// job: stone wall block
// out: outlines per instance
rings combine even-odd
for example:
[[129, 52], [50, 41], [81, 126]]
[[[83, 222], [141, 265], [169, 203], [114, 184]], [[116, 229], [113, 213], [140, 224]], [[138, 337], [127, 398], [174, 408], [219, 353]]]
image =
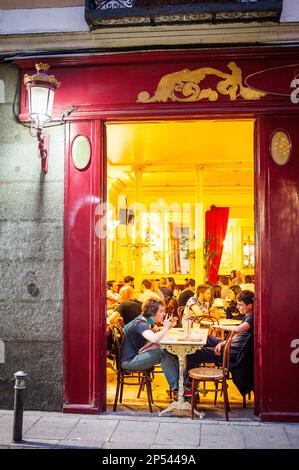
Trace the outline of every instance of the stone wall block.
[[[1, 122], [0, 137], [0, 144], [9, 143], [17, 143], [25, 144], [33, 142], [37, 142], [36, 133], [34, 126], [31, 130], [31, 121], [27, 122], [20, 122], [18, 115], [14, 115], [13, 109], [11, 104], [3, 103], [5, 104], [0, 104], [0, 118]], [[44, 132], [50, 136], [50, 142], [64, 144], [65, 127], [65, 123], [61, 124], [60, 121], [51, 121], [51, 123], [46, 123], [44, 127]]]
[[[34, 183], [40, 180], [41, 172], [41, 161], [38, 155], [37, 139], [33, 139], [22, 145], [15, 143], [3, 143], [0, 147], [0, 159], [1, 163], [0, 170], [0, 180], [5, 181], [11, 181], [22, 182], [30, 180]], [[44, 177], [44, 182], [57, 181], [63, 182], [64, 176], [64, 147], [62, 143], [54, 143], [50, 137], [49, 147], [48, 168], [48, 172]]]
[[18, 260], [22, 262], [27, 259], [50, 260], [63, 260], [63, 228], [62, 223], [58, 222], [21, 221], [19, 222], [6, 222], [2, 221], [0, 227], [0, 260]]
[[33, 302], [37, 303], [50, 300], [59, 301], [63, 299], [63, 263], [58, 261], [40, 262], [33, 261], [31, 262], [28, 261], [21, 263], [14, 261], [5, 261], [1, 263], [1, 279], [0, 300], [20, 302]]
[[54, 183], [45, 184], [41, 181], [34, 183], [20, 183], [16, 184], [10, 183], [2, 183], [1, 190], [0, 219], [15, 221], [36, 219], [49, 220], [63, 220], [63, 184], [59, 183]]
[[6, 341], [55, 341], [60, 341], [62, 337], [63, 311], [63, 302], [24, 302], [0, 301], [1, 320], [0, 339]]
[[[14, 386], [13, 374], [20, 369], [28, 373], [28, 392], [25, 409], [60, 411], [62, 406], [63, 350], [62, 344], [63, 306], [63, 252], [64, 162], [65, 124], [45, 129], [50, 138], [49, 145], [49, 167], [47, 175], [41, 175], [41, 163], [38, 156], [37, 141], [34, 128], [30, 136], [30, 128], [21, 124], [14, 112], [19, 113], [20, 89], [20, 74], [17, 66], [9, 64], [0, 64], [0, 78], [4, 83], [4, 103], [0, 103], [0, 291], [0, 337], [5, 343], [5, 362], [0, 364], [0, 408], [13, 408]], [[13, 103], [16, 97], [16, 105], [13, 110]]]
[[5, 64], [0, 65], [0, 79], [4, 80], [5, 88], [5, 103], [13, 105], [12, 104], [14, 100], [16, 88], [18, 84], [19, 80], [20, 74], [19, 70], [17, 66], [12, 64]]
[[27, 397], [24, 409], [34, 410], [61, 411], [62, 403], [62, 342], [43, 342], [45, 341], [15, 342], [6, 342], [6, 364], [0, 364], [0, 409], [13, 408], [14, 383], [13, 378], [13, 374], [19, 370], [25, 371], [28, 375]]

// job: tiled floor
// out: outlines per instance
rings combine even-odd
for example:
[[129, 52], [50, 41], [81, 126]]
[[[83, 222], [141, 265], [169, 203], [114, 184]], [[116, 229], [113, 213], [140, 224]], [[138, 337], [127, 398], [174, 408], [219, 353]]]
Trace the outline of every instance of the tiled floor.
[[[256, 420], [253, 411], [253, 394], [251, 394], [251, 399], [247, 399], [247, 407], [244, 409], [241, 395], [230, 379], [228, 391], [231, 410], [230, 415], [230, 419], [237, 420]], [[145, 390], [141, 393], [141, 397], [137, 399], [138, 387], [128, 386], [124, 386], [123, 404], [118, 403], [117, 412], [127, 413], [130, 414], [134, 412], [149, 412], [147, 400], [147, 395]], [[153, 409], [154, 414], [158, 414], [158, 412], [166, 408], [171, 402], [168, 391], [168, 385], [163, 373], [157, 373], [152, 384], [153, 396], [154, 400]], [[210, 392], [205, 396], [200, 395], [200, 402], [199, 409], [205, 413], [205, 419], [211, 419], [220, 420], [225, 419], [224, 414], [223, 399], [218, 393], [217, 406], [214, 405], [214, 393]], [[113, 366], [110, 362], [107, 371], [107, 411], [112, 411], [114, 401], [116, 386], [116, 373], [112, 368]]]

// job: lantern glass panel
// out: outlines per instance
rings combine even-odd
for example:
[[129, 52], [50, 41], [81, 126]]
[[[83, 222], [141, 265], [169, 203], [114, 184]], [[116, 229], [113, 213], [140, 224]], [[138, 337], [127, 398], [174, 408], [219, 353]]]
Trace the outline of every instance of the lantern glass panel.
[[42, 127], [44, 122], [49, 121], [51, 118], [52, 111], [54, 98], [54, 91], [48, 88], [39, 86], [32, 86], [30, 90], [30, 110], [29, 110], [31, 118], [35, 120], [38, 127]]

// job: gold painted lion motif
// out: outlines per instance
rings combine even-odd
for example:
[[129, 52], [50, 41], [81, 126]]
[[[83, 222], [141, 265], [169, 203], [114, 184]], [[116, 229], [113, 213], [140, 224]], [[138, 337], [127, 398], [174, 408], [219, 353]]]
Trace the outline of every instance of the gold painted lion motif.
[[[137, 102], [141, 103], [162, 102], [172, 101], [175, 102], [195, 102], [203, 99], [207, 99], [211, 102], [218, 100], [219, 94], [224, 95], [228, 95], [231, 101], [236, 101], [240, 96], [246, 100], [257, 100], [268, 94], [266, 93], [243, 85], [242, 72], [235, 62], [231, 62], [226, 66], [231, 70], [231, 74], [223, 72], [211, 67], [204, 67], [194, 70], [185, 69], [165, 75], [161, 79], [153, 96], [150, 96], [149, 92], [145, 91], [141, 91], [138, 95]], [[199, 84], [209, 75], [213, 75], [221, 79], [216, 86], [216, 90], [209, 88], [201, 88]]]

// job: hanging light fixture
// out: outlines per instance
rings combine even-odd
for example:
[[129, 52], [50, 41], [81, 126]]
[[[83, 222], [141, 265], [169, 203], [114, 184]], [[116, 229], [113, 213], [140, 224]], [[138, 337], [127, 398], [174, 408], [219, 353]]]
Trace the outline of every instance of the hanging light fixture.
[[44, 135], [43, 130], [44, 124], [52, 119], [52, 112], [55, 93], [60, 84], [57, 80], [54, 75], [48, 75], [48, 69], [51, 67], [47, 64], [39, 63], [35, 65], [37, 73], [30, 75], [26, 74], [24, 77], [24, 83], [26, 87], [28, 95], [28, 113], [35, 126], [38, 143], [39, 155], [41, 159], [41, 166], [43, 174], [47, 173], [48, 167], [48, 137]]

